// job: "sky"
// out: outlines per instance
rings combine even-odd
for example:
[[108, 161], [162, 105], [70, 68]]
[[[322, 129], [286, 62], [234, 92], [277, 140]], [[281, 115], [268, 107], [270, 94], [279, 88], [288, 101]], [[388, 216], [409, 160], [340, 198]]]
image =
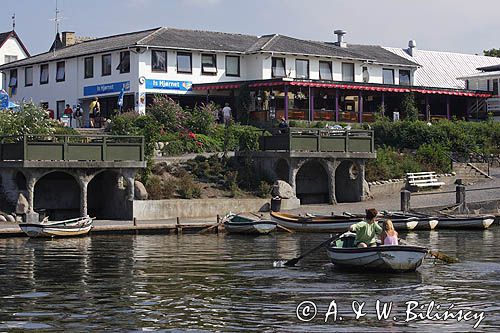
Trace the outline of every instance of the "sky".
[[[485, 49], [500, 48], [500, 18], [500, 0], [478, 0], [474, 1], [454, 0], [316, 0], [97, 0], [58, 0], [61, 19], [59, 31], [75, 31], [77, 36], [100, 37], [163, 26], [170, 27], [262, 35], [274, 33], [305, 39], [328, 41], [336, 40], [332, 30], [343, 29], [347, 31], [346, 39], [347, 43], [370, 44], [406, 48], [410, 39], [415, 39], [419, 49], [479, 54]], [[12, 30], [12, 13], [16, 14], [16, 31], [32, 55], [47, 51], [51, 46], [55, 33], [54, 21], [56, 0], [0, 0], [0, 31]]]

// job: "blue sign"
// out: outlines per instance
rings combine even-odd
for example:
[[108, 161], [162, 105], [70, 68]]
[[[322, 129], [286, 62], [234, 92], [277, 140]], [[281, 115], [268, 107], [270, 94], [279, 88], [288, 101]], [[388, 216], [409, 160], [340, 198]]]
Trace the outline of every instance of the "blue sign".
[[192, 82], [190, 81], [181, 81], [163, 80], [147, 79], [146, 82], [146, 89], [153, 89], [170, 90], [191, 91], [192, 89]]
[[118, 92], [118, 93], [122, 91], [122, 88], [125, 92], [130, 90], [130, 81], [126, 81], [124, 82], [117, 82], [113, 83], [90, 86], [88, 86], [84, 87], [84, 96], [98, 95], [103, 94], [115, 93]]

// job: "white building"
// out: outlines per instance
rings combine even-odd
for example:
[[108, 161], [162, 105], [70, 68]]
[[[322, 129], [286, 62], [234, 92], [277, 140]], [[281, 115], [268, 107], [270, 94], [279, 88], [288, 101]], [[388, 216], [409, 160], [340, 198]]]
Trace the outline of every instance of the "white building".
[[[286, 118], [355, 121], [370, 120], [381, 104], [389, 111], [397, 111], [402, 93], [413, 92], [423, 96], [434, 95], [447, 96], [447, 108], [438, 111], [450, 118], [450, 105], [462, 103], [460, 98], [484, 97], [486, 93], [454, 88], [428, 87], [424, 90], [415, 87], [415, 72], [420, 66], [417, 62], [375, 45], [346, 44], [343, 39], [345, 32], [336, 30], [337, 42], [308, 41], [280, 35], [259, 36], [166, 28], [148, 30], [101, 38], [65, 47], [1, 66], [0, 70], [5, 74], [4, 83], [15, 84], [14, 100], [32, 100], [54, 110], [60, 117], [66, 104], [81, 104], [86, 112], [93, 97], [99, 97], [104, 116], [109, 116], [117, 106], [117, 98], [121, 90], [125, 90], [124, 108], [142, 112], [155, 94], [167, 94], [187, 106], [209, 100], [236, 105], [238, 92], [246, 84], [251, 90], [251, 115], [256, 121], [281, 116]], [[423, 116], [430, 117], [431, 113], [424, 111]], [[63, 41], [71, 39], [63, 33]]]
[[465, 76], [461, 77], [467, 87], [471, 87], [472, 89], [480, 87], [480, 89], [489, 91], [494, 95], [485, 101], [488, 113], [492, 113], [496, 120], [500, 120], [500, 90], [499, 86], [500, 80], [500, 64], [489, 66], [479, 67], [475, 73]]
[[[29, 57], [29, 52], [23, 44], [21, 40], [18, 36], [15, 31], [10, 31], [8, 32], [0, 33], [0, 66], [11, 62], [23, 59]], [[5, 79], [3, 74], [0, 83], [0, 89], [9, 86], [4, 84]]]

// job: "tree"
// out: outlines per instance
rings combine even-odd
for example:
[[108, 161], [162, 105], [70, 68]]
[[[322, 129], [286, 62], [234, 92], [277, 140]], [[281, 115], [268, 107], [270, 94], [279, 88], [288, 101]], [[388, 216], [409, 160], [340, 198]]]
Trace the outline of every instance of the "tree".
[[415, 100], [413, 93], [408, 93], [410, 94], [405, 94], [401, 102], [401, 110], [402, 114], [405, 118], [405, 120], [411, 121], [415, 121], [418, 120], [418, 114], [419, 112]]
[[497, 49], [493, 48], [489, 50], [484, 50], [483, 53], [486, 56], [496, 57], [500, 57], [500, 49]]

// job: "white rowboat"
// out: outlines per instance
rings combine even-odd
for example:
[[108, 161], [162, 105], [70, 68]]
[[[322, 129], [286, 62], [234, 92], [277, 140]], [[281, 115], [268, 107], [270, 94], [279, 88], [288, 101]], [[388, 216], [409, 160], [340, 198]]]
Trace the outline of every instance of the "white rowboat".
[[67, 237], [85, 235], [90, 231], [93, 225], [93, 218], [87, 217], [83, 217], [61, 221], [49, 221], [38, 223], [20, 223], [19, 226], [23, 232], [24, 232], [30, 237]]

